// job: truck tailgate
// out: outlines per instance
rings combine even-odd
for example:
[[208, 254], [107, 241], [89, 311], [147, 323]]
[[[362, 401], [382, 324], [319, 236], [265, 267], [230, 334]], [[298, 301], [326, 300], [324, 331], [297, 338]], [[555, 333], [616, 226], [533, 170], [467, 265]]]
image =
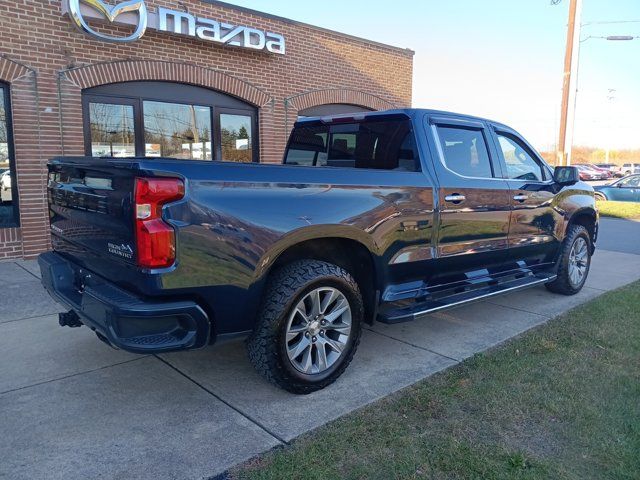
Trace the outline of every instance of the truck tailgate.
[[85, 162], [57, 160], [49, 164], [48, 196], [53, 248], [58, 251], [74, 257], [81, 265], [92, 258], [100, 258], [121, 264], [135, 264], [136, 259], [133, 208], [133, 194], [135, 174], [132, 168], [127, 168], [127, 163], [93, 159]]

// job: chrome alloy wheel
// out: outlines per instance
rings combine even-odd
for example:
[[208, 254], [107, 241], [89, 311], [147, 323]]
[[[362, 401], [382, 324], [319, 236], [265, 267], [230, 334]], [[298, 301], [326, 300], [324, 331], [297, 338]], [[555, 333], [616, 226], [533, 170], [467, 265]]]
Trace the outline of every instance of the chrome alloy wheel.
[[569, 261], [568, 270], [570, 282], [574, 287], [578, 287], [582, 282], [586, 274], [589, 260], [588, 255], [588, 246], [586, 240], [582, 237], [578, 237], [572, 246], [569, 256]]
[[345, 295], [335, 288], [329, 287], [318, 287], [307, 294], [300, 300], [289, 317], [286, 330], [286, 347], [289, 360], [295, 369], [305, 374], [317, 374], [322, 373], [331, 367], [341, 356], [350, 337], [352, 314], [350, 305]]

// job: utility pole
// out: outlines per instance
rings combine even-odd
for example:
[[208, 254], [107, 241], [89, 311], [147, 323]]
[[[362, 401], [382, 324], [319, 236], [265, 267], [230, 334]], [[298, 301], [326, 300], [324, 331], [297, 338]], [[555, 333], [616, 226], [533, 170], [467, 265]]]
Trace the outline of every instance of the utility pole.
[[608, 89], [607, 99], [608, 103], [608, 123], [609, 137], [607, 140], [605, 155], [605, 163], [610, 163], [610, 158], [611, 136], [611, 120], [613, 119], [612, 108], [612, 104], [616, 99], [615, 95], [616, 91], [615, 89]]
[[569, 18], [565, 53], [563, 79], [563, 87], [560, 122], [558, 149], [556, 153], [556, 161], [558, 165], [569, 165], [571, 160], [571, 151], [573, 136], [573, 130], [576, 94], [577, 90], [577, 75], [580, 39], [580, 21], [582, 6], [582, 0], [570, 0], [569, 13]]

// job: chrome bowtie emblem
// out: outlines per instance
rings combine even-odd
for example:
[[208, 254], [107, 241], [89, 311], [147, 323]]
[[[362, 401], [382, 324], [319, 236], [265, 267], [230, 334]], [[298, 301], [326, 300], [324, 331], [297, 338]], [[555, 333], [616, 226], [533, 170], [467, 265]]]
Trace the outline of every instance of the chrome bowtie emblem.
[[[148, 20], [148, 14], [146, 5], [144, 0], [126, 0], [111, 6], [107, 4], [102, 0], [68, 0], [69, 12], [74, 24], [82, 31], [92, 36], [103, 40], [122, 43], [134, 41], [140, 39], [144, 34], [147, 28]], [[113, 37], [96, 31], [90, 27], [84, 18], [81, 9], [82, 2], [92, 8], [102, 15], [110, 22], [114, 22], [119, 15], [129, 12], [137, 12], [138, 16], [138, 22], [135, 30], [131, 35], [124, 37]]]

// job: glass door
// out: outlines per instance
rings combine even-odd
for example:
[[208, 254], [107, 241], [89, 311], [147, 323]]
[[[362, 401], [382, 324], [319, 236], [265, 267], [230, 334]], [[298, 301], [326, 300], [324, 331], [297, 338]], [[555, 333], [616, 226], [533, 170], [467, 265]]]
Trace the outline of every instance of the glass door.
[[219, 158], [223, 161], [244, 162], [251, 162], [256, 161], [257, 151], [255, 137], [255, 117], [251, 112], [240, 110], [221, 108], [217, 108], [220, 144]]
[[85, 149], [88, 155], [96, 157], [107, 157], [124, 158], [137, 156], [142, 154], [137, 141], [136, 130], [136, 118], [139, 113], [138, 100], [130, 99], [95, 96], [85, 96], [83, 100], [83, 110], [84, 118], [89, 120], [85, 125]]

